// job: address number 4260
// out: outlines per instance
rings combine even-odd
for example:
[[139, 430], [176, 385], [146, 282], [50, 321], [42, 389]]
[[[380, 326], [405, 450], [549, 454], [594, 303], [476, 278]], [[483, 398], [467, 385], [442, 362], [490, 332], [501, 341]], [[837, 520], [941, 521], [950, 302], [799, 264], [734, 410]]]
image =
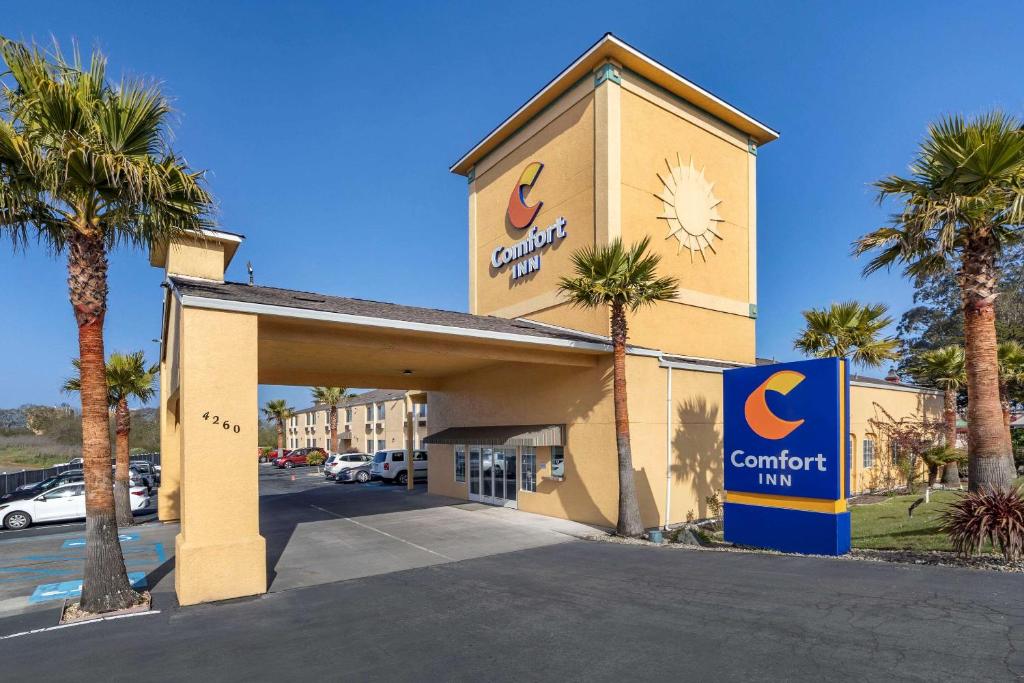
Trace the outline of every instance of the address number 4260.
[[220, 424], [224, 430], [232, 430], [235, 434], [240, 433], [240, 426], [236, 424], [232, 424], [228, 419], [221, 420], [219, 416], [215, 415], [211, 415], [209, 411], [207, 411], [201, 417], [206, 421], [212, 421], [212, 424], [216, 425]]

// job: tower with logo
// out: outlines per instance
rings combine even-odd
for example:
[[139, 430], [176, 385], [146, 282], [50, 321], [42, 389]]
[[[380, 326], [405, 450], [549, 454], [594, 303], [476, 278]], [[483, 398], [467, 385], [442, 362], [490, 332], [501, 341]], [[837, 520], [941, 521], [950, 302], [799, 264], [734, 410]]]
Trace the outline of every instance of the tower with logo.
[[661, 256], [660, 274], [676, 276], [681, 284], [675, 299], [636, 313], [631, 319], [631, 343], [676, 354], [749, 363], [754, 361], [754, 330], [757, 311], [756, 274], [756, 163], [759, 146], [778, 138], [774, 131], [608, 34], [452, 166], [453, 171], [467, 176], [469, 187], [469, 309], [473, 313], [534, 320], [607, 336], [608, 318], [606, 311], [574, 309], [563, 301], [557, 289], [558, 278], [571, 272], [571, 254], [580, 248], [608, 243], [617, 238], [628, 244], [649, 236], [652, 250]]
[[849, 381], [845, 359], [829, 358], [728, 370], [724, 372], [724, 431], [725, 539], [733, 543], [793, 552], [833, 555], [844, 554], [850, 550], [850, 515], [847, 509], [850, 465], [847, 441], [849, 418]]

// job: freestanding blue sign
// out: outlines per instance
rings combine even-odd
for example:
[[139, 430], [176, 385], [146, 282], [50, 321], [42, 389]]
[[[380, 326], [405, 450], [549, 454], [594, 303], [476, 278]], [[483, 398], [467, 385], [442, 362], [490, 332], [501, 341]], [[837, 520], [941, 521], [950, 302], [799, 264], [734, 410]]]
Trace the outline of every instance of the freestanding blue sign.
[[849, 487], [849, 458], [846, 451], [849, 416], [849, 384], [845, 360], [829, 358], [728, 370], [724, 372], [724, 429], [725, 539], [734, 543], [793, 552], [836, 555], [850, 551], [850, 517], [846, 504]]

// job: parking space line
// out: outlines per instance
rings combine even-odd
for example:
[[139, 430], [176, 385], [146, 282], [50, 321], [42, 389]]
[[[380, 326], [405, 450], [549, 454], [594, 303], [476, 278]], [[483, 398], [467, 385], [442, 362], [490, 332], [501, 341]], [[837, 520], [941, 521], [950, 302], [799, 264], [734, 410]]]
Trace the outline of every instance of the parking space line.
[[67, 628], [102, 622], [155, 614], [160, 614], [161, 610], [151, 610], [149, 611], [103, 617], [42, 628], [0, 636], [0, 640], [4, 640], [39, 633], [52, 631]]
[[339, 515], [331, 511], [315, 505], [311, 505], [311, 507], [356, 525], [401, 542], [420, 550], [437, 556], [449, 561], [455, 562], [455, 559], [402, 538], [398, 537], [386, 532], [350, 518]]

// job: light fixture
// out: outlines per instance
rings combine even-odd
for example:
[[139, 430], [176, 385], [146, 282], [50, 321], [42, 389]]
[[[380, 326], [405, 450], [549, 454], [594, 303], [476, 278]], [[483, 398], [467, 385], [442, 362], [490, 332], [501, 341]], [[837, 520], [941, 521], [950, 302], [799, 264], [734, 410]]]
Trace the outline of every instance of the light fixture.
[[404, 369], [402, 372], [403, 375], [411, 375], [413, 374], [413, 370], [409, 369]]

